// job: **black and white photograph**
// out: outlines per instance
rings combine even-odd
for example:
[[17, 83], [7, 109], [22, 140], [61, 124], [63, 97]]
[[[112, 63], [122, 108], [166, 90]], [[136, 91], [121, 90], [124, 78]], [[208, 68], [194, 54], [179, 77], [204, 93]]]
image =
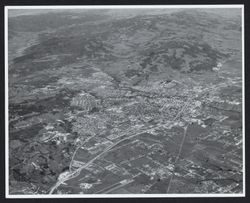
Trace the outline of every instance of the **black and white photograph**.
[[58, 197], [76, 197], [80, 198], [91, 197], [245, 197], [245, 151], [244, 94], [244, 5], [186, 5], [103, 6], [5, 6], [5, 107], [6, 191], [6, 198], [39, 197], [51, 198]]

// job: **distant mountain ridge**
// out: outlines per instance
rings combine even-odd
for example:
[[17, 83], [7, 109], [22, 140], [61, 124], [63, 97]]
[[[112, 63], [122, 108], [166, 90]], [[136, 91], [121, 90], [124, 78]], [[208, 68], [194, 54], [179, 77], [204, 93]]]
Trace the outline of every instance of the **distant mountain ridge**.
[[[10, 34], [21, 31], [36, 32], [48, 29], [52, 31], [39, 34], [40, 42], [25, 50], [24, 55], [13, 60], [20, 70], [26, 62], [41, 59], [49, 55], [63, 55], [68, 54], [68, 61], [70, 62], [78, 59], [104, 62], [115, 61], [121, 62], [126, 60], [130, 61], [130, 71], [126, 66], [119, 67], [120, 73], [124, 72], [125, 77], [140, 77], [139, 81], [144, 78], [148, 79], [147, 75], [165, 72], [170, 68], [186, 73], [196, 71], [209, 71], [221, 61], [230, 56], [230, 53], [226, 53], [218, 48], [213, 46], [214, 42], [213, 39], [206, 39], [212, 33], [217, 33], [218, 39], [225, 37], [225, 30], [230, 36], [230, 33], [240, 32], [241, 26], [238, 17], [232, 21], [225, 18], [219, 18], [206, 12], [197, 11], [187, 9], [166, 14], [156, 15], [140, 15], [129, 18], [123, 18], [116, 19], [111, 17], [105, 13], [98, 14], [89, 12], [85, 13], [75, 13], [65, 12], [44, 14], [33, 16], [24, 16], [17, 18], [11, 18], [9, 22], [10, 26]], [[37, 69], [32, 64], [32, 70]], [[60, 68], [60, 64], [56, 65]], [[27, 69], [27, 65], [23, 68]]]

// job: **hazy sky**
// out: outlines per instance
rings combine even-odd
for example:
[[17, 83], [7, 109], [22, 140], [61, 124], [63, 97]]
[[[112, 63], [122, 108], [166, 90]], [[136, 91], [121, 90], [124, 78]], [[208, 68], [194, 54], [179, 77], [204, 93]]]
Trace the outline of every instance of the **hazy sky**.
[[[148, 14], [152, 15], [163, 14], [171, 13], [176, 11], [185, 10], [185, 9], [181, 8], [179, 9], [173, 8], [155, 9], [151, 8], [153, 9], [110, 9], [92, 10], [94, 12], [100, 12], [108, 14], [113, 16], [120, 17], [129, 17], [137, 15], [143, 15]], [[86, 11], [90, 12], [91, 10], [89, 9], [9, 9], [8, 11], [9, 17], [12, 17], [24, 15], [33, 15], [46, 13], [51, 12], [61, 12], [65, 11], [82, 12]], [[196, 8], [194, 9], [196, 10], [204, 11], [215, 14], [220, 15], [224, 17], [232, 17], [241, 16], [241, 9], [239, 8]], [[195, 8], [187, 8], [186, 9], [193, 9]]]

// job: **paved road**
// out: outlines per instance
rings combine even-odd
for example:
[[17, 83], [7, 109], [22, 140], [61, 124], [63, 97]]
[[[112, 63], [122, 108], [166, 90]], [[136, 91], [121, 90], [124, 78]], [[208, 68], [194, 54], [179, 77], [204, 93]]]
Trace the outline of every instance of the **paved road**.
[[[183, 146], [186, 138], [187, 130], [188, 126], [187, 125], [184, 129], [184, 133], [182, 141], [179, 149], [178, 154], [176, 157], [174, 163], [176, 167], [176, 165], [177, 161], [178, 162], [180, 155], [182, 151]], [[168, 194], [171, 187], [172, 180], [174, 175], [175, 167], [170, 178], [170, 180], [166, 191], [167, 191]]]
[[[99, 158], [108, 152], [114, 147], [120, 143], [125, 140], [130, 139], [141, 134], [146, 132], [150, 130], [153, 130], [159, 128], [159, 126], [154, 127], [150, 128], [149, 128], [143, 131], [141, 131], [128, 137], [126, 137], [115, 143], [106, 148], [103, 152], [99, 154], [95, 157], [86, 163], [86, 164], [74, 171], [70, 172], [71, 173], [64, 178], [58, 181], [50, 190], [49, 194], [53, 194], [53, 193], [60, 185], [66, 181], [76, 177], [79, 175], [82, 170], [92, 164], [95, 160]], [[183, 107], [177, 114], [173, 120], [174, 122], [181, 114], [188, 106], [192, 100], [192, 98], [189, 98]], [[179, 149], [179, 152], [175, 162], [177, 162], [181, 153], [182, 149], [185, 139], [186, 135], [186, 131], [187, 127], [186, 126], [184, 133], [183, 139], [181, 145]], [[212, 87], [207, 89], [206, 90], [206, 91], [200, 93], [199, 97], [200, 96], [208, 92], [213, 89], [215, 89]], [[173, 175], [172, 175], [168, 186], [167, 191], [168, 192], [171, 186], [171, 180], [172, 182]]]
[[54, 191], [64, 182], [68, 180], [76, 177], [80, 174], [81, 170], [82, 170], [92, 164], [95, 160], [99, 158], [110, 150], [117, 145], [125, 140], [130, 139], [143, 133], [147, 132], [148, 130], [152, 130], [157, 128], [159, 126], [151, 128], [150, 128], [140, 132], [132, 135], [128, 137], [126, 137], [115, 143], [106, 148], [103, 152], [99, 154], [95, 157], [89, 161], [84, 165], [76, 170], [72, 172], [64, 178], [58, 181], [50, 190], [49, 194], [53, 194]]

